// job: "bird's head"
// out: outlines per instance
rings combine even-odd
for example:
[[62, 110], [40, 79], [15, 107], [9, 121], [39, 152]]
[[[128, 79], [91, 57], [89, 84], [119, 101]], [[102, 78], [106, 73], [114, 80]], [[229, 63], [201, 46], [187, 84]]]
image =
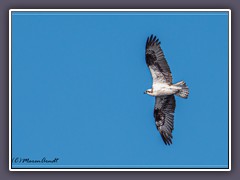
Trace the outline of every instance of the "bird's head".
[[143, 93], [145, 94], [152, 95], [153, 94], [153, 90], [152, 89], [148, 89]]

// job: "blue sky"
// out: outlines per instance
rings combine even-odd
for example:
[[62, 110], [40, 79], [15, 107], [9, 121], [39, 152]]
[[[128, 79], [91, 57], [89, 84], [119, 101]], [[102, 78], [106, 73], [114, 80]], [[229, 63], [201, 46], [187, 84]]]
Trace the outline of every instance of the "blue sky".
[[[228, 14], [224, 12], [161, 12], [143, 13], [117, 12], [107, 13], [55, 12], [14, 12], [12, 16], [12, 158], [29, 158], [35, 160], [45, 158], [50, 159], [59, 158], [59, 162], [55, 165], [16, 163], [12, 167], [50, 167], [73, 168], [87, 167], [174, 168], [227, 168], [228, 164]], [[147, 89], [151, 87], [152, 79], [149, 71], [145, 63], [145, 44], [147, 37], [152, 34], [157, 35], [173, 75], [173, 82], [185, 80], [191, 90], [188, 100], [176, 97], [175, 126], [173, 133], [173, 143], [170, 147], [164, 144], [155, 126], [153, 114], [154, 98], [142, 93]]]

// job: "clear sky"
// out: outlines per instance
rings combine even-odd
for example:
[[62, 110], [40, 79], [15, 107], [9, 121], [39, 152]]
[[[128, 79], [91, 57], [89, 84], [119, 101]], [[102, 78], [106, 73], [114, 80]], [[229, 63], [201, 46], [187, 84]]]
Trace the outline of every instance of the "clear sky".
[[[78, 168], [82, 167], [163, 168], [227, 168], [228, 164], [228, 14], [224, 12], [199, 12], [129, 13], [86, 13], [68, 12], [62, 13], [14, 12], [12, 16], [12, 158], [28, 158], [34, 160], [59, 158], [58, 164], [40, 164], [14, 163], [14, 167], [47, 167]], [[164, 144], [155, 126], [153, 111], [155, 98], [142, 93], [147, 89], [151, 88], [152, 78], [145, 62], [145, 44], [147, 37], [152, 34], [157, 35], [173, 75], [173, 82], [184, 80], [190, 88], [189, 99], [183, 99], [176, 97], [175, 124], [173, 134], [173, 143], [170, 147]]]

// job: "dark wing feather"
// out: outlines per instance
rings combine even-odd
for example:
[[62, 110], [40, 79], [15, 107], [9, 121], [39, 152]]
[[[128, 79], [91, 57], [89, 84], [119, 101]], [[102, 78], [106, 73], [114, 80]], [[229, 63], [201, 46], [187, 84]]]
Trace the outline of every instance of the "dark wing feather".
[[156, 125], [157, 128], [160, 133], [163, 140], [166, 145], [168, 145], [172, 144], [172, 132], [174, 128], [174, 113], [176, 105], [174, 95], [171, 95], [167, 96], [159, 96], [155, 98], [154, 116]]
[[157, 83], [165, 83], [172, 84], [172, 75], [169, 67], [163, 53], [162, 49], [161, 49], [159, 40], [156, 37], [156, 36], [151, 35], [151, 36], [147, 38], [146, 47], [146, 62], [149, 68], [152, 75], [153, 80], [153, 84]]

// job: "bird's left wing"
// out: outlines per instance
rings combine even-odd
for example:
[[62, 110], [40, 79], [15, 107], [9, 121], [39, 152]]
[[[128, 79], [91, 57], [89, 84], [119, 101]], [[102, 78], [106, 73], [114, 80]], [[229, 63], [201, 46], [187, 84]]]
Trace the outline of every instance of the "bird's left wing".
[[151, 35], [151, 36], [147, 38], [146, 47], [146, 53], [145, 51], [146, 58], [146, 62], [150, 70], [153, 80], [153, 84], [157, 84], [162, 83], [172, 84], [172, 75], [169, 67], [162, 50], [160, 46], [160, 43], [156, 36]]
[[163, 140], [166, 145], [168, 145], [172, 144], [172, 131], [174, 128], [174, 113], [176, 105], [174, 95], [171, 95], [167, 96], [159, 96], [155, 98], [154, 116], [156, 125], [157, 128], [160, 133]]

